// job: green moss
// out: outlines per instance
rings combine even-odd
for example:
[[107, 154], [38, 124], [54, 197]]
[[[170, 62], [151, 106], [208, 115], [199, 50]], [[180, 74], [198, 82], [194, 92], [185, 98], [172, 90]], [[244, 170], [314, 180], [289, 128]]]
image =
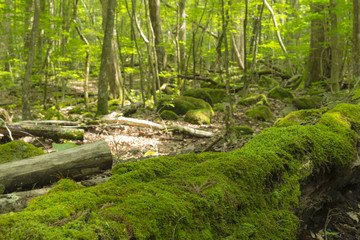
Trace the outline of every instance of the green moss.
[[261, 87], [269, 89], [279, 86], [279, 82], [272, 78], [268, 77], [264, 75], [261, 75], [259, 83], [259, 87], [260, 85]]
[[240, 99], [238, 102], [239, 105], [248, 106], [255, 105], [253, 104], [260, 105], [264, 105], [269, 106], [269, 104], [267, 98], [264, 94], [260, 94], [258, 95], [254, 95], [244, 98]]
[[217, 89], [207, 88], [203, 88], [203, 90], [207, 92], [210, 96], [212, 100], [213, 105], [214, 104], [223, 102], [225, 97], [226, 97], [226, 91], [223, 89]]
[[236, 135], [240, 137], [244, 135], [251, 135], [255, 132], [254, 131], [251, 127], [247, 126], [236, 126], [235, 125], [234, 130], [236, 133]]
[[219, 112], [224, 112], [224, 105], [221, 103], [217, 103], [219, 104], [216, 104], [213, 108], [214, 111]]
[[[140, 162], [119, 164], [114, 167], [112, 177], [108, 182], [91, 187], [82, 187], [70, 180], [61, 180], [58, 185], [45, 196], [35, 198], [23, 212], [0, 215], [0, 238], [7, 239], [157, 239], [295, 239], [299, 225], [299, 221], [294, 214], [300, 194], [300, 181], [311, 174], [319, 174], [350, 165], [356, 155], [355, 146], [357, 135], [351, 128], [358, 125], [357, 113], [347, 111], [358, 110], [359, 106], [344, 106], [325, 114], [313, 125], [298, 125], [268, 128], [255, 137], [242, 148], [230, 153], [204, 153], [146, 159]], [[331, 124], [331, 117], [341, 122], [335, 130]]]
[[212, 113], [209, 109], [197, 109], [193, 110], [189, 110], [186, 114], [184, 118], [185, 121], [190, 123], [197, 124], [210, 124]]
[[322, 115], [324, 113], [329, 109], [326, 108], [323, 108], [319, 109], [301, 110], [292, 112], [285, 117], [283, 118], [278, 119], [274, 124], [274, 126], [279, 127], [284, 127], [301, 124], [303, 125], [308, 124], [315, 124]]
[[186, 90], [183, 94], [183, 96], [186, 96], [201, 99], [210, 104], [211, 106], [213, 103], [211, 96], [208, 93], [208, 92], [203, 89], [199, 88], [195, 88], [197, 89], [190, 89]]
[[27, 158], [44, 154], [44, 152], [40, 149], [42, 148], [37, 148], [31, 144], [29, 144], [23, 141], [19, 140], [14, 140], [14, 141], [1, 145], [0, 146], [0, 164], [3, 163], [19, 160]]
[[179, 96], [172, 99], [172, 97], [166, 96], [159, 101], [157, 108], [158, 111], [169, 110], [173, 111], [174, 112], [179, 115], [183, 115], [188, 111], [194, 109], [199, 109], [203, 108], [208, 109], [213, 113], [213, 111], [209, 103], [205, 102], [204, 100], [191, 97], [183, 96]]
[[317, 108], [318, 104], [315, 100], [314, 98], [304, 97], [300, 97], [298, 98], [294, 98], [293, 101], [293, 105], [299, 109], [310, 109]]
[[259, 105], [261, 106], [258, 106], [245, 112], [246, 116], [251, 117], [249, 118], [254, 118], [263, 121], [269, 121], [273, 120], [273, 115], [271, 111], [268, 106], [263, 105]]
[[71, 109], [70, 109], [68, 113], [71, 114], [80, 114], [84, 112], [84, 108], [83, 108], [79, 106], [78, 106], [76, 107], [75, 107]]
[[180, 117], [177, 114], [172, 111], [168, 110], [165, 110], [161, 112], [160, 116], [162, 119], [169, 120], [176, 120]]
[[284, 88], [280, 87], [276, 87], [272, 89], [271, 89], [268, 94], [268, 97], [278, 99], [291, 99], [291, 101], [294, 97], [294, 95], [288, 90]]
[[87, 112], [83, 114], [83, 117], [86, 118], [91, 118], [91, 119], [95, 118], [95, 115], [94, 114], [90, 112]]
[[121, 106], [122, 105], [120, 100], [118, 99], [113, 99], [108, 101], [108, 106], [110, 107], [117, 106]]

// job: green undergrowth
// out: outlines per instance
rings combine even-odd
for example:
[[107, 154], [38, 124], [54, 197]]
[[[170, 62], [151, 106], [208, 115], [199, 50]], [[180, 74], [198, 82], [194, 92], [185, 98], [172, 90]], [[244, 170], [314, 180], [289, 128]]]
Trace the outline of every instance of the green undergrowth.
[[129, 162], [116, 165], [113, 169], [114, 176], [107, 182], [93, 187], [81, 187], [68, 179], [63, 179], [45, 196], [34, 199], [24, 211], [19, 213], [10, 213], [0, 216], [0, 239], [228, 239], [295, 239], [299, 221], [293, 213], [297, 206], [300, 193], [299, 181], [312, 174], [321, 174], [336, 168], [348, 166], [355, 157], [355, 146], [360, 120], [360, 106], [346, 104], [320, 115], [316, 124], [294, 125], [268, 128], [255, 137], [242, 148], [229, 153], [209, 153], [180, 155], [175, 157], [162, 157], [147, 159], [140, 162]]

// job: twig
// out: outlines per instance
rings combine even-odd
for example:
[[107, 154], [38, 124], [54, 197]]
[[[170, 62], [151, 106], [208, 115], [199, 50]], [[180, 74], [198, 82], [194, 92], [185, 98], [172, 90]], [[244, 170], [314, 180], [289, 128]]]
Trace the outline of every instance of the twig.
[[177, 220], [177, 221], [173, 230], [173, 234], [172, 239], [173, 240], [175, 239], [175, 234], [178, 223], [184, 218], [187, 216], [183, 216], [181, 217]]
[[9, 133], [9, 136], [12, 142], [14, 140], [12, 136], [12, 134], [10, 130], [7, 126], [5, 121], [1, 118], [0, 118], [3, 122], [5, 127]]
[[221, 140], [225, 137], [222, 136], [220, 137], [213, 142], [207, 147], [201, 152], [204, 152], [209, 151], [211, 148]]

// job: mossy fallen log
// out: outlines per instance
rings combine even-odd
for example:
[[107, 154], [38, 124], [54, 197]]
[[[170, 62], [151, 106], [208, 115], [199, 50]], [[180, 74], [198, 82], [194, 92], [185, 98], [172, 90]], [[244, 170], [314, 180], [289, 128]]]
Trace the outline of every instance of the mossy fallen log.
[[209, 153], [182, 155], [173, 158], [165, 157], [147, 159], [140, 162], [119, 164], [113, 169], [114, 175], [108, 182], [92, 187], [79, 186], [70, 180], [64, 179], [45, 196], [34, 199], [23, 212], [0, 215], [0, 239], [7, 239], [185, 239], [295, 239], [300, 222], [293, 212], [299, 207], [300, 182], [310, 176], [319, 175], [337, 169], [348, 168], [356, 156], [355, 145], [358, 137], [357, 132], [360, 125], [360, 106], [344, 105], [320, 118], [316, 124], [269, 128], [265, 130], [240, 149], [229, 153]]
[[0, 133], [4, 135], [8, 135], [11, 133], [12, 137], [20, 137], [32, 135], [40, 137], [49, 138], [55, 140], [63, 139], [76, 140], [83, 140], [84, 136], [84, 130], [76, 128], [68, 127], [64, 127], [52, 125], [29, 124], [27, 123], [21, 124], [20, 122], [15, 124], [10, 124], [6, 126], [0, 126]]
[[87, 176], [101, 172], [112, 167], [112, 155], [109, 147], [105, 141], [100, 141], [93, 143], [87, 144], [73, 148], [64, 150], [57, 152], [38, 156], [16, 161], [0, 164], [0, 186], [5, 186], [5, 192], [10, 192], [18, 190], [26, 190], [41, 186], [47, 185], [57, 181], [61, 178], [71, 178], [77, 180], [82, 180]]

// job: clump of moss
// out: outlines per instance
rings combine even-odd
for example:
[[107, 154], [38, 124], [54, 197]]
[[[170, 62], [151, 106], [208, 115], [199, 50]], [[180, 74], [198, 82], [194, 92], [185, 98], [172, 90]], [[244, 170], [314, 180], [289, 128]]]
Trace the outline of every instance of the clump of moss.
[[185, 121], [190, 123], [197, 124], [210, 124], [212, 113], [209, 109], [196, 109], [192, 110], [189, 110], [186, 114], [184, 118]]
[[294, 97], [294, 95], [288, 90], [284, 88], [280, 87], [276, 87], [272, 89], [271, 89], [268, 94], [268, 97], [278, 99], [288, 99], [292, 100]]
[[209, 109], [212, 113], [213, 115], [213, 111], [209, 103], [205, 102], [204, 100], [191, 97], [184, 96], [180, 96], [176, 97], [173, 100], [172, 98], [167, 96], [160, 100], [157, 107], [157, 110], [161, 112], [161, 111], [166, 110], [170, 110], [174, 112], [179, 115], [183, 115], [187, 113], [187, 111], [194, 109], [203, 109], [201, 108]]
[[44, 152], [39, 148], [20, 140], [14, 140], [14, 141], [1, 145], [0, 146], [0, 164], [3, 163], [19, 160], [44, 154]]
[[238, 102], [239, 105], [248, 106], [255, 105], [253, 104], [260, 105], [264, 105], [269, 106], [269, 104], [267, 98], [264, 94], [260, 94], [258, 95], [254, 95], [240, 99]]
[[183, 94], [183, 96], [186, 96], [201, 99], [210, 104], [211, 105], [213, 105], [213, 102], [211, 97], [208, 93], [208, 92], [201, 88], [197, 88], [195, 89], [190, 89], [186, 90]]
[[251, 135], [255, 132], [254, 131], [251, 127], [247, 126], [236, 126], [232, 129], [234, 130], [236, 135], [238, 138], [245, 135]]
[[309, 124], [313, 124], [317, 123], [318, 119], [329, 109], [327, 108], [323, 108], [319, 109], [301, 110], [293, 112], [292, 112], [285, 117], [283, 118], [278, 119], [274, 124], [274, 126], [279, 127], [286, 127], [288, 126], [302, 124], [302, 125]]
[[224, 105], [221, 103], [217, 103], [219, 104], [216, 104], [213, 108], [214, 111], [219, 112], [224, 112]]
[[[140, 162], [130, 162], [116, 165], [113, 170], [114, 175], [108, 182], [91, 187], [82, 187], [69, 180], [61, 180], [56, 188], [45, 196], [34, 199], [23, 212], [0, 215], [0, 236], [5, 239], [131, 239], [291, 239], [295, 239], [300, 222], [294, 214], [300, 194], [300, 181], [311, 174], [316, 174], [349, 165], [356, 155], [354, 145], [358, 136], [347, 134], [360, 120], [353, 118], [357, 115], [348, 112], [352, 107], [344, 106], [331, 113], [350, 123], [351, 129], [347, 124], [338, 126], [345, 131], [338, 131], [322, 123], [311, 125], [296, 125], [280, 128], [268, 128], [254, 138], [242, 148], [230, 153], [209, 153], [180, 155], [172, 158], [162, 157], [147, 159]], [[310, 160], [310, 168], [302, 168]]]
[[299, 109], [310, 109], [317, 108], [318, 104], [314, 98], [304, 97], [300, 97], [298, 98], [294, 98], [292, 104]]
[[226, 96], [226, 91], [223, 89], [217, 89], [207, 88], [203, 88], [210, 96], [212, 100], [212, 104], [214, 104], [218, 103], [223, 102], [223, 101]]
[[265, 75], [261, 75], [259, 83], [259, 86], [265, 88], [269, 89], [279, 86], [279, 82], [272, 78], [268, 77]]
[[113, 100], [109, 100], [108, 103], [108, 107], [119, 106], [121, 106], [121, 101], [118, 99], [111, 99]]
[[169, 110], [165, 110], [160, 113], [160, 117], [165, 120], [176, 120], [180, 117], [174, 112]]
[[246, 116], [257, 119], [263, 121], [269, 121], [273, 120], [273, 115], [271, 111], [268, 106], [263, 105], [259, 105], [261, 106], [258, 106], [245, 112]]
[[93, 113], [89, 112], [85, 112], [82, 116], [85, 118], [90, 118], [91, 119], [95, 118], [95, 115]]

